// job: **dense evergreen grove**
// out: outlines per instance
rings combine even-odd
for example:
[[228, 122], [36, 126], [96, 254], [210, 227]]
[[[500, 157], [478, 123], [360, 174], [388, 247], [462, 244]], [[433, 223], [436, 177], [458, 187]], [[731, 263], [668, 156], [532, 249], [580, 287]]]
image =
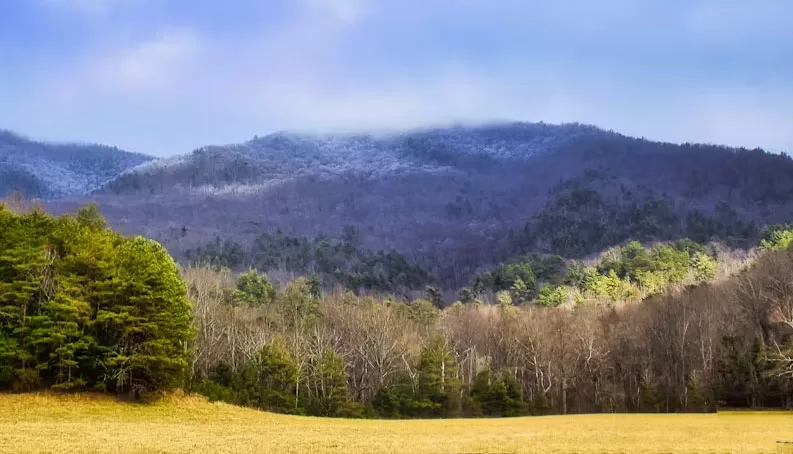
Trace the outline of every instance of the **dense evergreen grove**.
[[158, 390], [181, 385], [188, 358], [186, 343], [193, 335], [191, 307], [177, 266], [165, 249], [153, 241], [139, 237], [125, 238], [107, 229], [95, 206], [87, 206], [75, 215], [55, 218], [37, 209], [18, 215], [0, 204], [0, 388], [21, 391], [48, 388], [67, 390], [94, 389], [140, 396]]
[[[424, 299], [390, 295], [366, 296], [327, 283], [319, 272], [291, 280], [274, 281], [252, 268], [238, 275], [223, 266], [179, 268], [160, 244], [138, 237], [124, 237], [109, 230], [95, 206], [87, 206], [73, 216], [53, 217], [39, 210], [0, 209], [0, 388], [7, 390], [97, 390], [139, 396], [179, 387], [222, 401], [283, 413], [346, 417], [425, 418], [629, 411], [653, 412], [712, 411], [719, 407], [793, 407], [793, 267], [792, 232], [788, 225], [766, 229], [758, 251], [743, 255], [716, 245], [705, 246], [690, 240], [644, 245], [636, 241], [606, 251], [596, 260], [583, 262], [533, 254], [515, 259], [475, 277], [454, 304], [446, 305], [439, 289], [427, 286]], [[295, 257], [271, 251], [269, 257]], [[296, 250], [316, 244], [298, 242]]]
[[510, 237], [510, 248], [517, 249], [552, 251], [567, 257], [574, 257], [594, 253], [632, 239], [644, 242], [682, 238], [687, 237], [701, 243], [717, 240], [734, 247], [746, 247], [755, 242], [760, 232], [757, 226], [723, 202], [704, 207], [676, 202], [674, 198], [644, 185], [626, 185], [606, 173], [590, 171], [579, 177], [564, 181], [550, 189], [545, 206], [535, 214], [522, 230], [513, 231]]
[[353, 291], [370, 291], [403, 294], [422, 287], [432, 281], [431, 275], [418, 266], [407, 261], [406, 257], [394, 251], [372, 251], [362, 247], [357, 243], [355, 229], [348, 227], [340, 239], [332, 239], [322, 236], [310, 240], [304, 237], [289, 236], [278, 230], [260, 235], [249, 249], [233, 241], [217, 238], [212, 242], [186, 252], [187, 260], [195, 264], [213, 267], [224, 267], [235, 269], [250, 267], [267, 271], [277, 271], [289, 275], [306, 275], [314, 272], [326, 287], [340, 286]]

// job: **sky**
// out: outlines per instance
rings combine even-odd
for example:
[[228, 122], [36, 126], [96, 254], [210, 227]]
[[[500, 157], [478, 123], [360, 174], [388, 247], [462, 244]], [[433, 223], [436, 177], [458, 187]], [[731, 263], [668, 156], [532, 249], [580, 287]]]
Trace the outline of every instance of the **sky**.
[[208, 144], [235, 143], [280, 130], [316, 133], [390, 131], [466, 122], [516, 121], [581, 122], [648, 139], [676, 142], [706, 142], [790, 152], [793, 144], [793, 0], [137, 0], [0, 0], [0, 126], [40, 140], [103, 143], [158, 156], [183, 154]]

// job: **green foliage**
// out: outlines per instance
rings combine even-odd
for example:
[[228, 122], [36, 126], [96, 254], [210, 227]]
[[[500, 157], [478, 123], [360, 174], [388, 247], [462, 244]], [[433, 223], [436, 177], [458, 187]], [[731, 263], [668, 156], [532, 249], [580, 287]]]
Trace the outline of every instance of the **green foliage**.
[[563, 283], [567, 274], [567, 266], [564, 260], [558, 256], [545, 256], [537, 254], [531, 254], [508, 262], [474, 278], [468, 288], [462, 290], [458, 298], [464, 303], [472, 303], [478, 295], [489, 293], [497, 294], [504, 291], [509, 292], [513, 304], [527, 304], [536, 298], [538, 294], [538, 283], [547, 283], [553, 285], [559, 285]]
[[677, 283], [683, 281], [688, 274], [690, 257], [688, 250], [679, 250], [671, 245], [666, 245], [662, 244], [654, 247], [651, 252], [653, 267], [653, 271], [657, 271], [663, 274], [670, 283]]
[[535, 289], [526, 284], [519, 276], [515, 280], [511, 289], [511, 292], [515, 300], [522, 304], [528, 303], [534, 297]]
[[470, 399], [473, 416], [515, 417], [528, 414], [528, 405], [523, 396], [522, 390], [514, 375], [507, 371], [495, 375], [488, 369], [477, 374], [470, 391]]
[[107, 225], [106, 220], [101, 215], [99, 207], [94, 203], [89, 203], [77, 211], [76, 218], [77, 222], [86, 227], [96, 230], [106, 229]]
[[[279, 230], [262, 234], [247, 251], [240, 245], [230, 240], [223, 241], [218, 237], [214, 242], [186, 252], [187, 258], [193, 262], [210, 266], [237, 269], [245, 263], [264, 271], [281, 271], [306, 275], [316, 273], [317, 279], [329, 286], [339, 285], [352, 291], [369, 290], [405, 294], [411, 290], [419, 289], [432, 281], [431, 275], [420, 267], [409, 263], [405, 256], [394, 251], [374, 251], [358, 246], [354, 229], [347, 229], [341, 239], [331, 239], [320, 236], [312, 240], [304, 237], [289, 236]], [[317, 280], [311, 280], [312, 294], [317, 294]]]
[[652, 295], [662, 293], [670, 283], [668, 277], [661, 271], [637, 270], [634, 279], [640, 288], [644, 291], [645, 295]]
[[329, 349], [312, 366], [312, 370], [308, 378], [309, 398], [307, 409], [309, 415], [329, 417], [363, 417], [363, 406], [353, 399], [349, 391], [346, 375], [344, 371], [344, 357]]
[[186, 289], [175, 262], [159, 243], [139, 237], [121, 241], [116, 250], [116, 272], [113, 278], [113, 286], [106, 290], [111, 298], [97, 308], [95, 322], [103, 338], [110, 341], [108, 346], [102, 346], [100, 360], [105, 366], [104, 383], [120, 391], [127, 389], [136, 394], [144, 394], [154, 390], [179, 386], [184, 379], [183, 374], [187, 364], [187, 353], [184, 345], [193, 335], [191, 313], [192, 307], [186, 297]]
[[283, 292], [279, 296], [279, 307], [283, 312], [286, 319], [290, 326], [294, 328], [298, 328], [303, 327], [315, 321], [319, 313], [319, 301], [313, 297], [307, 280], [301, 277], [293, 281], [289, 282]]
[[193, 390], [206, 396], [213, 400], [219, 400], [275, 412], [291, 414], [304, 412], [299, 404], [297, 389], [298, 381], [298, 368], [282, 342], [278, 341], [265, 346], [249, 361], [236, 371], [224, 363], [218, 364], [209, 375], [198, 383]]
[[18, 216], [0, 206], [0, 387], [18, 390], [30, 390], [45, 387], [64, 390], [89, 388], [129, 393], [138, 396], [181, 385], [187, 363], [186, 343], [193, 335], [190, 304], [176, 264], [160, 244], [141, 238], [124, 238], [106, 229], [104, 221], [95, 206], [87, 206], [74, 217], [55, 218], [38, 211]]
[[551, 307], [549, 308], [557, 307], [563, 304], [567, 301], [567, 293], [564, 287], [557, 286], [555, 287], [543, 287], [540, 292], [537, 299], [537, 304], [546, 307]]
[[443, 309], [444, 305], [443, 294], [438, 288], [430, 286], [426, 286], [425, 291], [426, 299], [435, 307], [439, 309]]
[[612, 303], [628, 301], [637, 297], [639, 292], [631, 283], [619, 277], [613, 269], [605, 275], [591, 273], [587, 278], [584, 284], [584, 290], [589, 292], [597, 297], [605, 299]]
[[322, 285], [321, 281], [319, 277], [316, 273], [312, 273], [308, 276], [307, 283], [309, 288], [309, 292], [312, 298], [317, 299], [321, 299], [323, 295], [322, 290]]
[[748, 340], [735, 337], [725, 337], [721, 343], [725, 353], [718, 364], [719, 372], [718, 394], [721, 405], [742, 407], [747, 406], [756, 407], [769, 399], [782, 398], [790, 393], [779, 387], [779, 376], [776, 369], [777, 364], [768, 360], [770, 350], [757, 338]]
[[760, 243], [761, 250], [782, 250], [790, 248], [791, 244], [793, 244], [793, 226], [787, 224], [783, 225], [772, 226], [768, 227], [764, 233]]
[[456, 365], [449, 347], [444, 339], [439, 337], [434, 340], [422, 350], [418, 370], [418, 379], [417, 396], [420, 403], [427, 416], [458, 416], [461, 410], [461, 402], [459, 398], [459, 391], [460, 385]]
[[715, 259], [701, 252], [697, 252], [692, 256], [690, 264], [694, 279], [699, 283], [710, 281], [715, 277], [717, 270], [718, 264]]
[[586, 267], [581, 263], [576, 261], [572, 261], [568, 266], [567, 273], [563, 281], [564, 284], [570, 286], [578, 288], [582, 288], [586, 280], [588, 275], [588, 271]]
[[496, 294], [496, 299], [498, 304], [500, 308], [505, 309], [509, 308], [514, 306], [513, 300], [511, 294], [506, 291], [501, 291]]
[[245, 251], [241, 245], [229, 239], [223, 240], [217, 236], [214, 241], [198, 248], [189, 250], [185, 252], [186, 258], [192, 263], [217, 269], [224, 268], [238, 269], [245, 262], [246, 256]]
[[221, 362], [212, 369], [209, 375], [198, 380], [193, 385], [191, 390], [207, 397], [213, 401], [222, 401], [280, 413], [332, 417], [362, 417], [364, 413], [364, 406], [354, 400], [349, 391], [343, 357], [330, 349], [308, 364], [307, 374], [300, 374], [297, 365], [282, 340], [278, 339], [264, 347], [254, 357], [237, 370], [233, 370], [228, 364]]
[[436, 320], [440, 317], [440, 313], [437, 307], [436, 307], [430, 302], [425, 299], [417, 299], [409, 304], [407, 308], [409, 317], [420, 324], [427, 326], [434, 324]]
[[552, 251], [567, 257], [582, 257], [632, 239], [647, 242], [669, 240], [674, 238], [687, 237], [702, 243], [717, 239], [736, 247], [746, 247], [752, 242], [758, 233], [755, 225], [745, 221], [729, 206], [721, 204], [708, 213], [694, 209], [688, 210], [677, 206], [674, 198], [664, 194], [658, 194], [653, 188], [644, 186], [624, 187], [605, 175], [590, 174], [563, 182], [551, 190], [546, 204], [512, 241], [514, 247], [526, 250]]
[[[678, 244], [659, 244], [650, 249], [646, 249], [638, 241], [631, 241], [624, 247], [620, 249], [613, 249], [605, 255], [603, 260], [599, 263], [597, 268], [599, 273], [607, 275], [609, 271], [613, 271], [621, 278], [626, 278], [634, 282], [639, 282], [642, 274], [655, 273], [668, 283], [680, 282], [687, 276], [689, 264], [689, 250], [693, 248], [686, 242]], [[650, 279], [645, 276], [645, 280]]]
[[[596, 269], [599, 274], [607, 279], [593, 277], [585, 278], [583, 287], [598, 295], [608, 295], [612, 300], [622, 294], [628, 294], [626, 287], [615, 280], [614, 276], [640, 288], [646, 296], [663, 292], [669, 285], [682, 282], [691, 274], [697, 282], [705, 282], [715, 277], [716, 261], [708, 256], [704, 247], [689, 239], [683, 239], [672, 243], [658, 244], [649, 249], [645, 248], [636, 241], [632, 241], [622, 248], [612, 248], [604, 254]], [[579, 275], [573, 276], [571, 280], [581, 283], [580, 272], [577, 268]]]
[[480, 295], [487, 292], [498, 293], [504, 291], [513, 291], [519, 301], [523, 302], [531, 299], [536, 291], [536, 279], [531, 267], [528, 263], [511, 263], [500, 266], [491, 271], [475, 277], [470, 286], [471, 291], [476, 295]]
[[458, 373], [451, 351], [443, 338], [437, 338], [422, 350], [415, 378], [406, 378], [392, 386], [380, 389], [374, 399], [372, 404], [377, 414], [381, 416], [396, 418], [401, 417], [419, 417], [426, 418], [455, 417], [460, 415], [462, 410], [462, 403]]
[[536, 287], [536, 279], [531, 267], [528, 263], [510, 263], [498, 267], [491, 271], [478, 276], [472, 281], [471, 288], [474, 293], [478, 295], [488, 292], [511, 291], [518, 279], [522, 280], [526, 287], [533, 289]]
[[476, 298], [476, 296], [472, 290], [468, 288], [464, 288], [460, 290], [458, 296], [458, 300], [463, 304], [469, 304], [473, 303]]
[[237, 287], [234, 299], [247, 305], [253, 307], [261, 306], [272, 303], [275, 298], [275, 289], [265, 274], [259, 274], [255, 269], [250, 269], [248, 272], [240, 274], [237, 279]]

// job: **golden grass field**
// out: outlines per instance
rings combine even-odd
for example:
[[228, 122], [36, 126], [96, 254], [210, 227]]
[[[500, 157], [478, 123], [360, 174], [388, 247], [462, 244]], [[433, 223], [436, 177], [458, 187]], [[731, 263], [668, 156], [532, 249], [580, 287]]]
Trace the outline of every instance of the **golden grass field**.
[[109, 397], [93, 395], [58, 396], [37, 394], [17, 395], [0, 395], [0, 452], [17, 453], [47, 452], [54, 453], [173, 453], [201, 452], [252, 453], [566, 453], [632, 452], [667, 453], [697, 452], [793, 453], [793, 445], [776, 444], [778, 440], [793, 440], [793, 413], [776, 412], [754, 413], [744, 412], [698, 415], [588, 415], [479, 420], [390, 421], [329, 419], [276, 415], [219, 403], [210, 403], [200, 397], [172, 397], [151, 405], [121, 403]]

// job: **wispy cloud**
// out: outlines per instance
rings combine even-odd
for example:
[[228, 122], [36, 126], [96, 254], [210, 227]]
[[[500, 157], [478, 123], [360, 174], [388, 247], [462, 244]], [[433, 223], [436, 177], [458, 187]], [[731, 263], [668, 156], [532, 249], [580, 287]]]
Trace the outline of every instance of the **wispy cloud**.
[[100, 16], [112, 11], [113, 8], [126, 4], [141, 0], [33, 0], [40, 2], [46, 6], [56, 8], [63, 10], [88, 14], [96, 16]]
[[364, 18], [368, 11], [367, 10], [372, 7], [372, 2], [368, 0], [297, 0], [303, 10], [303, 14], [324, 16], [346, 24], [353, 24], [357, 23]]
[[138, 43], [129, 48], [121, 49], [110, 55], [101, 57], [96, 61], [89, 61], [84, 69], [89, 81], [94, 81], [101, 87], [107, 90], [133, 95], [177, 89], [191, 75], [191, 67], [199, 53], [200, 39], [195, 33], [183, 30], [175, 30], [166, 32], [150, 40]]

